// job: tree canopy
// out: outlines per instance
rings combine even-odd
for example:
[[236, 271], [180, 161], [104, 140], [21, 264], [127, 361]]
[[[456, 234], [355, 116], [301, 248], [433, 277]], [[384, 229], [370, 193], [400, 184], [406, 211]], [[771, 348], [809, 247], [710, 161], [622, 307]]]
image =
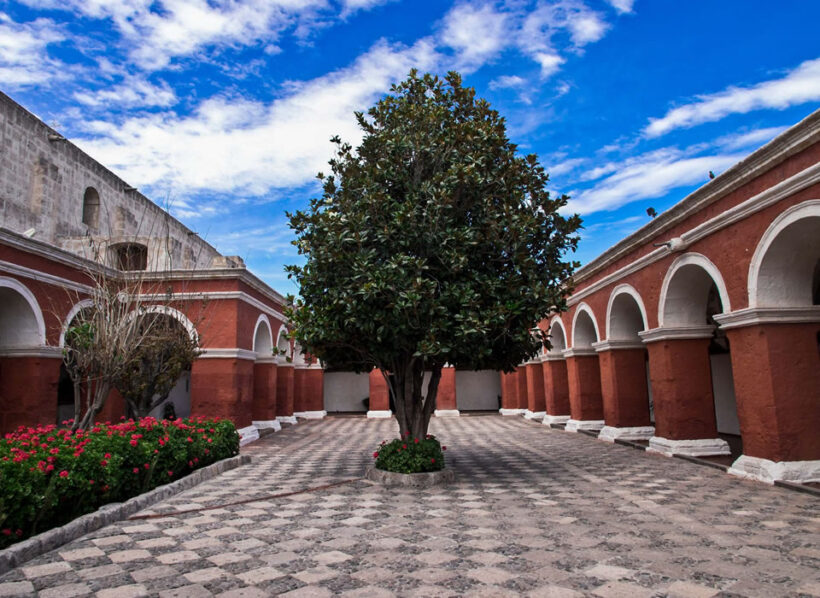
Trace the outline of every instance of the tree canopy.
[[[308, 210], [289, 214], [299, 253], [306, 256], [306, 264], [286, 268], [299, 284], [301, 294], [291, 314], [296, 340], [329, 366], [367, 372], [374, 367], [392, 374], [388, 379], [402, 433], [426, 434], [442, 366], [448, 364], [459, 368], [509, 370], [541, 349], [541, 343], [529, 330], [552, 311], [565, 309], [566, 286], [576, 264], [566, 256], [578, 243], [579, 216], [564, 217], [557, 212], [568, 201], [566, 196], [551, 197], [547, 190], [548, 176], [534, 154], [522, 156], [506, 136], [505, 120], [452, 71], [443, 79], [414, 71], [366, 113], [355, 113], [364, 138], [357, 148], [334, 136], [335, 156], [330, 162], [331, 174], [318, 174], [323, 186], [322, 196], [311, 201]], [[433, 372], [426, 397], [421, 395], [423, 372]]]

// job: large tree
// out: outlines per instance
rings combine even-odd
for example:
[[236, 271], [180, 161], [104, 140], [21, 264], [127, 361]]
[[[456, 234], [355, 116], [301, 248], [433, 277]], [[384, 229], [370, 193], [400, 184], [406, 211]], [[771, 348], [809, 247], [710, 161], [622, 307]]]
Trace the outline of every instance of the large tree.
[[[323, 182], [323, 197], [311, 201], [309, 209], [289, 215], [299, 253], [306, 256], [305, 265], [286, 268], [299, 284], [301, 296], [290, 313], [297, 342], [330, 366], [362, 371], [379, 368], [387, 379], [401, 433], [423, 438], [433, 414], [442, 367], [446, 364], [465, 369], [496, 369], [508, 371], [540, 349], [543, 341], [530, 330], [553, 310], [565, 310], [566, 285], [576, 264], [566, 256], [578, 243], [579, 216], [562, 217], [557, 210], [566, 204], [567, 196], [551, 197], [547, 190], [548, 176], [534, 154], [522, 156], [506, 136], [505, 120], [452, 71], [443, 79], [414, 71], [365, 114], [355, 113], [364, 138], [357, 149], [335, 137], [336, 155], [329, 163], [333, 174], [317, 176]], [[432, 372], [426, 393], [422, 393], [424, 371]]]

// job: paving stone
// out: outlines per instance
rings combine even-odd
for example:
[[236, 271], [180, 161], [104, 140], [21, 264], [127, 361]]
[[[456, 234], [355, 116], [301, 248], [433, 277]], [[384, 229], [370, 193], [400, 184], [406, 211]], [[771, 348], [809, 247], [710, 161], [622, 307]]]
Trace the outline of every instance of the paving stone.
[[0, 583], [0, 597], [15, 596], [21, 596], [28, 595], [34, 592], [34, 585], [29, 581], [20, 581], [16, 582], [10, 582]]

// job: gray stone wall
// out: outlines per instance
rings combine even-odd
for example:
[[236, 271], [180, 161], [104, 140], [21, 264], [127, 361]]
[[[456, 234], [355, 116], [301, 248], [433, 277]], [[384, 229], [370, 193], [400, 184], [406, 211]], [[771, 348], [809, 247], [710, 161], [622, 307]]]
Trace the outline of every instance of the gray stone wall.
[[[34, 230], [34, 238], [86, 258], [96, 259], [116, 268], [116, 245], [124, 243], [138, 243], [147, 247], [147, 266], [149, 270], [196, 269], [208, 268], [222, 257], [215, 249], [162, 209], [11, 99], [0, 92], [0, 227], [19, 233]], [[90, 186], [99, 195], [99, 210], [96, 227], [83, 224], [84, 195]]]

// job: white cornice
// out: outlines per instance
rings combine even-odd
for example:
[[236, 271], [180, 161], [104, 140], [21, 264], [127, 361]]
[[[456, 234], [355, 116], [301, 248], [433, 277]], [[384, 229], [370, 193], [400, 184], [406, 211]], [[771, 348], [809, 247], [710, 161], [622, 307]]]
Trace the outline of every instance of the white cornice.
[[715, 326], [707, 325], [703, 326], [668, 327], [658, 328], [638, 333], [644, 343], [650, 343], [659, 341], [672, 340], [702, 339], [711, 337]]
[[596, 352], [616, 350], [637, 349], [644, 349], [645, 345], [639, 340], [622, 340], [614, 339], [610, 340], [606, 340], [591, 344]]
[[164, 293], [146, 294], [141, 294], [138, 298], [143, 301], [161, 300], [162, 301], [186, 301], [209, 300], [239, 300], [255, 307], [267, 315], [271, 316], [283, 323], [287, 323], [286, 317], [251, 295], [242, 291], [208, 291], [198, 292], [194, 291], [192, 292], [174, 293], [170, 295]]
[[261, 357], [257, 355], [255, 362], [258, 364], [273, 365], [277, 365], [276, 357], [271, 355], [272, 356], [267, 356]]
[[820, 306], [809, 306], [805, 307], [777, 307], [749, 308], [725, 314], [714, 315], [714, 319], [720, 325], [721, 329], [727, 329], [766, 324], [781, 324], [816, 323], [820, 322]]
[[563, 351], [563, 356], [567, 358], [578, 357], [597, 356], [595, 349], [591, 348], [570, 348]]
[[238, 348], [206, 348], [199, 356], [199, 358], [204, 359], [214, 358], [227, 359], [239, 359], [255, 361], [258, 355], [254, 352], [249, 350]]
[[61, 347], [43, 346], [38, 347], [18, 347], [20, 348], [10, 347], [0, 349], [0, 357], [7, 358], [23, 358], [27, 357], [44, 358], [62, 358], [62, 351]]
[[243, 268], [221, 268], [219, 269], [177, 270], [167, 271], [155, 271], [140, 273], [141, 278], [147, 280], [199, 280], [238, 279], [279, 305], [287, 305], [285, 297], [273, 289], [248, 270]]
[[562, 352], [557, 354], [553, 353], [548, 353], [542, 356], [542, 362], [559, 361], [563, 361], [566, 360]]
[[81, 284], [62, 277], [57, 276], [2, 260], [0, 260], [0, 271], [52, 285], [84, 294], [90, 294], [92, 290], [91, 286]]

